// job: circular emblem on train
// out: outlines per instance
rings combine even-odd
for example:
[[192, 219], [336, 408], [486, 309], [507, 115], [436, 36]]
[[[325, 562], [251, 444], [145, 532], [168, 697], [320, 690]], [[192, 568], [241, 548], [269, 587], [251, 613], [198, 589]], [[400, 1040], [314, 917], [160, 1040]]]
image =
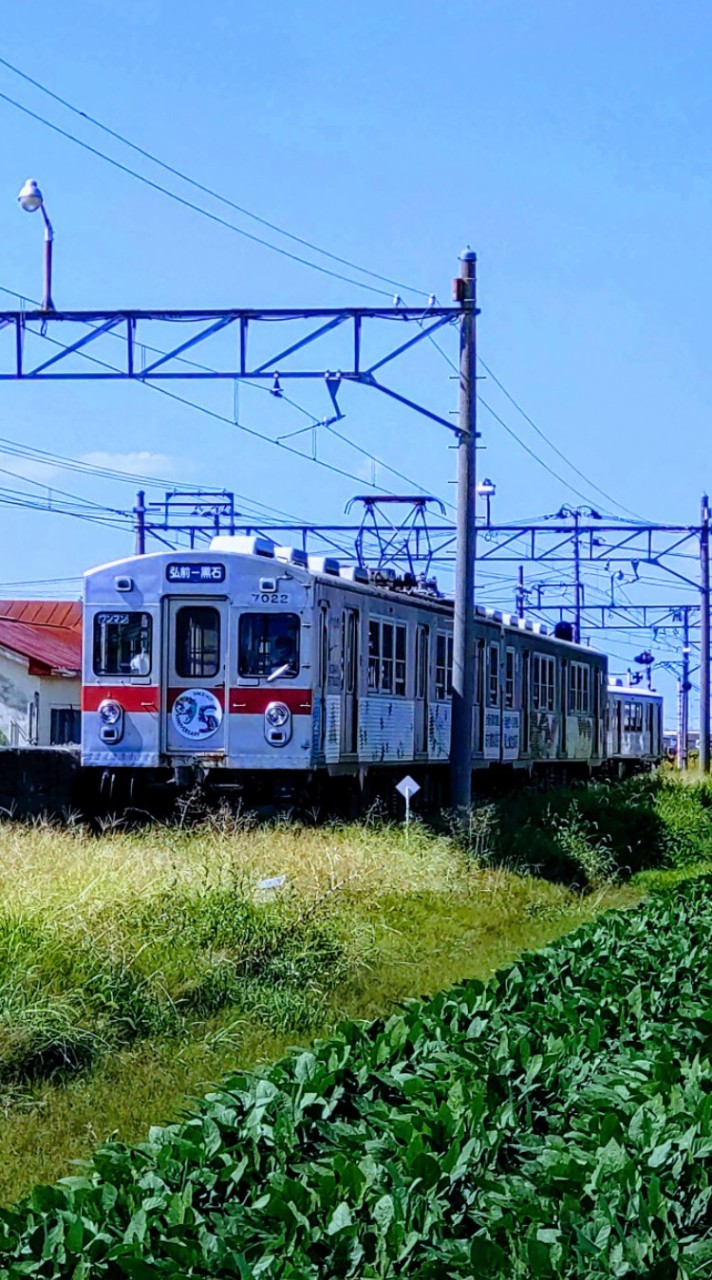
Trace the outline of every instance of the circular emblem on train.
[[209, 690], [197, 688], [183, 691], [172, 706], [171, 716], [174, 727], [181, 735], [192, 740], [201, 740], [209, 737], [217, 731], [223, 718], [223, 708], [215, 695]]

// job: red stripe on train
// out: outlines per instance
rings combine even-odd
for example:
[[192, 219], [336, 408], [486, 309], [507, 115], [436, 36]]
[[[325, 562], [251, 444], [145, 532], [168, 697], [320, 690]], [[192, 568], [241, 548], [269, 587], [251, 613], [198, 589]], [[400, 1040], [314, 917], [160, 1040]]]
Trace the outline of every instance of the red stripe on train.
[[248, 688], [243, 687], [230, 690], [229, 711], [236, 714], [263, 714], [272, 702], [283, 702], [294, 715], [310, 715], [312, 711], [312, 689], [289, 688], [285, 689], [265, 688]]
[[156, 686], [123, 685], [115, 686], [96, 686], [91, 685], [82, 687], [82, 711], [97, 711], [100, 704], [108, 699], [115, 701], [127, 712], [157, 712], [160, 707], [160, 689]]
[[[229, 695], [229, 712], [235, 714], [263, 714], [270, 704], [278, 701], [284, 703], [294, 715], [311, 715], [313, 708], [312, 690], [291, 688], [283, 689], [260, 688], [232, 688]], [[82, 711], [96, 712], [104, 700], [115, 700], [127, 713], [158, 712], [160, 708], [160, 689], [156, 686], [126, 685], [114, 686], [82, 686]], [[184, 689], [170, 688], [167, 694], [167, 709], [171, 708]], [[224, 708], [225, 702], [225, 689], [221, 686], [209, 689]]]

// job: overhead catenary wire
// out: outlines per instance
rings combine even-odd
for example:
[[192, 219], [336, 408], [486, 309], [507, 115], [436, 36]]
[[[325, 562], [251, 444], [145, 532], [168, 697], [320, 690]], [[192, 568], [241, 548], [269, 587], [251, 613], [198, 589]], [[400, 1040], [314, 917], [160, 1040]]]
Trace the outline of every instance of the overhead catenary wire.
[[341, 265], [398, 289], [428, 297], [426, 291], [388, 277], [332, 252], [251, 211], [223, 194], [193, 178], [182, 170], [167, 163], [154, 153], [136, 143], [63, 97], [4, 58], [0, 57], [1, 65], [80, 118], [165, 171], [213, 199], [286, 238]]
[[478, 355], [478, 362], [514, 407], [537, 434], [553, 451], [564, 462], [588, 485], [607, 500], [626, 513], [636, 519], [643, 520], [644, 518], [620, 502], [594, 481], [575, 464], [568, 457], [537, 424], [524, 409], [484, 360]]
[[386, 297], [391, 297], [389, 292], [366, 282], [358, 280], [313, 262], [274, 244], [184, 197], [88, 143], [34, 111], [7, 94], [0, 92], [0, 99], [32, 119], [113, 167], [186, 208], [243, 237], [301, 265], [309, 267], [327, 276]]
[[[602, 489], [574, 464], [558, 447], [554, 445], [540, 428], [535, 424], [492, 372], [479, 355], [477, 360], [486, 370], [507, 397], [539, 435], [570, 468], [591, 487], [620, 509], [637, 519], [641, 518]], [[546, 463], [488, 403], [478, 392], [477, 399], [513, 439], [542, 467], [569, 490], [586, 502], [590, 502], [590, 496], [585, 494]], [[429, 339], [452, 370], [460, 377], [460, 369], [433, 336], [428, 334]]]
[[[0, 64], [60, 105], [149, 161], [200, 191], [309, 249], [361, 273], [401, 289], [429, 297], [426, 291], [398, 282], [332, 253], [255, 214], [164, 161], [146, 148], [140, 146], [61, 96], [5, 59], [0, 58]], [[271, 250], [323, 273], [387, 297], [387, 291], [343, 275], [294, 254], [230, 222], [115, 159], [6, 94], [0, 93], [0, 98], [39, 123], [137, 180], [184, 206]], [[480, 356], [480, 363], [503, 393], [536, 433], [584, 482], [618, 508], [637, 518], [636, 513], [616, 499], [583, 472], [540, 428]], [[520, 445], [534, 459], [570, 491], [587, 501], [581, 490], [562, 477], [521, 440], [517, 433], [479, 396], [483, 405]], [[431, 340], [452, 367], [457, 368], [430, 334]], [[300, 456], [306, 456], [298, 450], [293, 450]]]

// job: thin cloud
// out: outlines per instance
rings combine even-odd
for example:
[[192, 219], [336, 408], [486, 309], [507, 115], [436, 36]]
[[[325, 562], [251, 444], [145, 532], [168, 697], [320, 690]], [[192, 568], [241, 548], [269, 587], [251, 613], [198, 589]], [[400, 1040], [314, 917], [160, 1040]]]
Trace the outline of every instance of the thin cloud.
[[90, 466], [119, 471], [138, 476], [154, 475], [159, 478], [175, 479], [185, 475], [187, 470], [185, 462], [166, 454], [148, 451], [117, 452], [93, 451], [80, 456], [80, 461]]

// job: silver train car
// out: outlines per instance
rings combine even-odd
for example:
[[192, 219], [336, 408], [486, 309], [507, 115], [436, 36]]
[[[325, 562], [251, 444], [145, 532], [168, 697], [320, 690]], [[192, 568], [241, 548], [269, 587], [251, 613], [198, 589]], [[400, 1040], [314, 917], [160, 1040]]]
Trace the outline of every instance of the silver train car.
[[620, 772], [625, 772], [628, 765], [632, 763], [644, 766], [652, 766], [661, 760], [665, 753], [663, 729], [663, 701], [660, 695], [639, 685], [626, 685], [621, 682], [609, 683], [607, 702], [606, 741], [606, 752], [608, 760]]
[[[453, 604], [410, 579], [399, 582], [391, 572], [374, 575], [257, 538], [217, 537], [208, 551], [166, 552], [133, 557], [93, 569], [85, 575], [82, 716], [82, 764], [112, 786], [130, 781], [186, 785], [195, 778], [215, 787], [273, 790], [287, 797], [305, 796], [313, 784], [344, 785], [368, 796], [411, 772], [435, 798], [445, 798], [450, 737]], [[540, 625], [477, 609], [472, 770], [587, 775], [608, 765], [617, 712], [609, 712], [606, 655], [549, 634]], [[620, 734], [617, 765], [637, 746], [632, 730]]]

